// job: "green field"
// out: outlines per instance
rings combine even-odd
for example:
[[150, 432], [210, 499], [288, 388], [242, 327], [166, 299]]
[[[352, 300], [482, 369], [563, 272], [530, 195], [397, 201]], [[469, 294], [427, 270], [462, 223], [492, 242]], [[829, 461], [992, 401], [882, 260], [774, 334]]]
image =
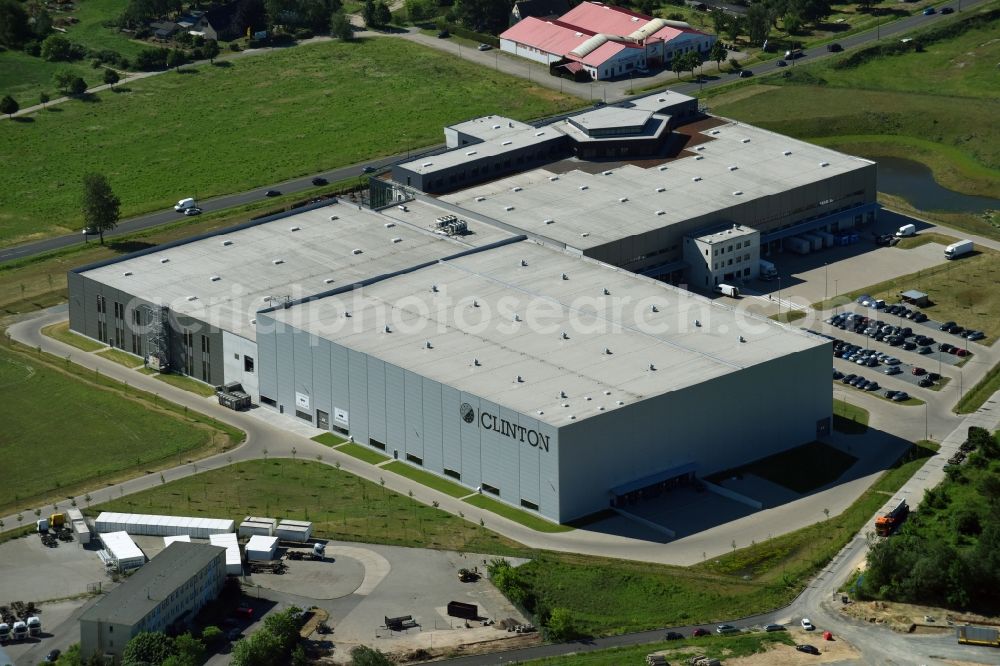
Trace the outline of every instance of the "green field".
[[794, 642], [787, 632], [774, 632], [724, 636], [710, 636], [648, 644], [637, 646], [576, 653], [571, 655], [520, 662], [526, 666], [618, 666], [625, 664], [642, 664], [647, 654], [663, 652], [671, 663], [687, 663], [686, 658], [695, 653], [704, 655], [711, 658], [730, 659], [764, 652], [776, 644], [794, 645]]
[[106, 49], [113, 50], [130, 59], [146, 48], [151, 48], [153, 44], [134, 40], [112, 28], [105, 27], [103, 23], [118, 17], [127, 5], [127, 0], [77, 0], [72, 15], [79, 19], [79, 23], [69, 27], [66, 36], [69, 40], [83, 45], [91, 49], [100, 50]]
[[330, 42], [274, 51], [265, 55], [231, 60], [228, 67], [203, 66], [182, 74], [172, 72], [127, 84], [128, 91], [100, 93], [90, 101], [61, 104], [59, 113], [36, 113], [30, 123], [0, 123], [0, 161], [13, 166], [5, 175], [6, 195], [0, 205], [0, 242], [80, 229], [79, 186], [84, 171], [105, 172], [122, 202], [122, 217], [166, 207], [182, 196], [209, 197], [441, 142], [442, 127], [474, 116], [497, 113], [528, 120], [575, 106], [572, 98], [400, 39], [379, 38], [350, 43]]
[[370, 464], [375, 465], [389, 460], [389, 457], [372, 449], [372, 448], [353, 443], [349, 443], [338, 446], [338, 451], [359, 459]]
[[[1000, 114], [1000, 100], [994, 92], [995, 65], [1000, 56], [1000, 43], [995, 38], [997, 22], [985, 27], [970, 30], [954, 38], [929, 44], [925, 52], [878, 58], [850, 69], [835, 69], [832, 62], [802, 63], [785, 71], [787, 78], [771, 77], [762, 83], [709, 96], [713, 113], [745, 121], [843, 151], [872, 158], [892, 156], [918, 160], [928, 165], [941, 185], [969, 194], [1000, 197], [1000, 125], [995, 120]], [[973, 214], [942, 215], [948, 225], [1000, 239], [1000, 220], [993, 218], [994, 225]], [[955, 122], [955, 105], [961, 105], [961, 122]]]
[[1000, 362], [991, 368], [983, 378], [976, 385], [969, 389], [955, 406], [954, 411], [960, 414], [969, 414], [978, 410], [996, 391], [1000, 390]]
[[[102, 83], [101, 73], [90, 67], [89, 63], [82, 61], [72, 63], [60, 62], [47, 62], [38, 57], [30, 56], [20, 51], [6, 50], [0, 53], [0, 95], [12, 95], [23, 109], [40, 103], [39, 96], [41, 92], [47, 92], [52, 100], [61, 96], [53, 82], [55, 73], [67, 70], [81, 77], [91, 86]], [[51, 114], [58, 115], [61, 111], [56, 107], [52, 107]]]
[[[955, 260], [948, 261], [930, 268], [865, 287], [813, 305], [813, 309], [826, 310], [852, 301], [864, 293], [893, 302], [898, 302], [898, 294], [908, 289], [916, 289], [928, 293], [932, 305], [920, 309], [936, 321], [956, 321], [965, 327], [983, 331], [988, 336], [978, 343], [992, 345], [1000, 334], [1000, 290], [986, 287], [1000, 283], [1000, 263], [997, 252], [987, 250]], [[939, 336], [933, 336], [939, 340], [944, 340]]]
[[316, 436], [311, 439], [327, 446], [336, 447], [346, 442], [346, 440], [328, 432]]
[[138, 472], [178, 464], [180, 456], [196, 455], [236, 442], [236, 432], [229, 428], [229, 435], [213, 427], [166, 410], [163, 401], [155, 401], [131, 389], [109, 381], [53, 357], [6, 346], [0, 347], [0, 386], [4, 388], [5, 411], [4, 427], [0, 431], [0, 454], [5, 462], [0, 471], [0, 510], [25, 509], [72, 496]]
[[282, 459], [245, 461], [225, 468], [201, 473], [96, 507], [101, 510], [138, 511], [157, 514], [226, 517], [240, 520], [247, 514], [306, 520], [314, 522], [314, 535], [330, 539], [502, 554], [526, 553], [523, 546], [472, 523], [320, 462]]
[[206, 397], [213, 396], [215, 391], [213, 387], [205, 383], [184, 375], [174, 374], [157, 374], [155, 378], [165, 383], [201, 396]]
[[551, 533], [564, 532], [574, 530], [572, 526], [553, 523], [538, 516], [480, 494], [467, 497], [464, 501], [472, 505], [492, 512], [537, 531]]
[[463, 497], [472, 493], [473, 491], [426, 471], [415, 468], [400, 461], [394, 461], [384, 466], [383, 468], [408, 478], [453, 497]]
[[139, 357], [119, 349], [105, 349], [107, 350], [97, 352], [97, 355], [122, 365], [130, 369], [139, 367], [143, 365], [143, 360]]
[[69, 330], [67, 321], [62, 323], [51, 325], [42, 329], [42, 333], [54, 339], [65, 343], [87, 352], [95, 351], [106, 347], [101, 343]]

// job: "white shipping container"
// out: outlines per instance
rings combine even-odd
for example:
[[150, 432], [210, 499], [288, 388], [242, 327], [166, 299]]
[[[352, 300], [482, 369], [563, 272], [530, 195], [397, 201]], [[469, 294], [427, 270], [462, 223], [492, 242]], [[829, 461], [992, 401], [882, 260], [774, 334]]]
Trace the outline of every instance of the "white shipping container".
[[146, 559], [144, 554], [125, 531], [119, 531], [101, 534], [101, 540], [116, 566], [122, 571], [140, 567], [145, 563]]
[[274, 534], [281, 540], [295, 542], [305, 542], [309, 541], [311, 534], [311, 529], [307, 527], [292, 526], [281, 524]]
[[164, 548], [168, 547], [171, 543], [178, 542], [185, 542], [190, 543], [191, 539], [189, 535], [172, 535], [163, 537], [164, 544]]
[[277, 519], [264, 517], [248, 516], [244, 518], [244, 522], [269, 523], [272, 527], [276, 527], [278, 523]]
[[256, 535], [251, 537], [245, 547], [246, 555], [248, 560], [269, 560], [273, 559], [277, 549], [278, 539], [275, 537]]
[[91, 533], [85, 522], [81, 520], [72, 522], [72, 528], [75, 536], [78, 542], [85, 545], [89, 543], [91, 539]]
[[71, 508], [65, 511], [67, 519], [70, 523], [81, 521], [85, 521], [82, 513], [79, 509]]
[[274, 531], [273, 525], [269, 523], [250, 521], [245, 521], [240, 524], [238, 532], [240, 537], [247, 537], [255, 535], [272, 536]]

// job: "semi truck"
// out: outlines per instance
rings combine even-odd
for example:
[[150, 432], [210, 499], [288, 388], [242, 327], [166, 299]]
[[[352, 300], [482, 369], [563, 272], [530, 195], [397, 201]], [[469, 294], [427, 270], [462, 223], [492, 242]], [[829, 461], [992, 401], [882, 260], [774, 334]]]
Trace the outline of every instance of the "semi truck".
[[759, 276], [761, 280], [769, 281], [774, 279], [778, 273], [776, 267], [772, 262], [763, 259], [759, 259]]
[[804, 255], [808, 254], [811, 250], [811, 244], [805, 239], [798, 237], [785, 238], [784, 242], [786, 249], [797, 254]]
[[33, 637], [37, 637], [41, 635], [41, 622], [39, 617], [35, 616], [31, 616], [27, 618], [26, 623], [29, 635]]
[[11, 628], [9, 624], [0, 621], [0, 645], [7, 643], [11, 638]]
[[958, 643], [963, 644], [986, 646], [995, 647], [1000, 647], [1000, 630], [992, 627], [979, 627], [969, 625], [956, 627]]
[[28, 629], [26, 623], [22, 621], [17, 621], [13, 623], [12, 632], [12, 637], [14, 641], [27, 639], [28, 634]]
[[967, 239], [956, 242], [950, 245], [945, 248], [944, 253], [945, 258], [949, 260], [954, 259], [972, 252], [974, 248], [973, 241]]
[[900, 526], [909, 514], [909, 508], [906, 500], [901, 500], [892, 510], [876, 519], [875, 529], [878, 536], [888, 537]]

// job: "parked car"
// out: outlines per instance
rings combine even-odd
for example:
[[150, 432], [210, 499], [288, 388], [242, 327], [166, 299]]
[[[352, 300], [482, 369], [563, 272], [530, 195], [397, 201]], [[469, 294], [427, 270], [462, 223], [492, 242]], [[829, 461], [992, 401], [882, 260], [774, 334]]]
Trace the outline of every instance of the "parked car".
[[322, 186], [328, 184], [328, 180], [323, 177], [314, 177], [311, 182], [315, 186]]
[[801, 624], [802, 628], [807, 631], [811, 631], [815, 629], [815, 627], [808, 618], [801, 618]]
[[809, 644], [799, 644], [794, 648], [798, 651], [814, 655], [819, 655], [820, 651], [814, 646]]
[[973, 330], [967, 337], [968, 340], [973, 341], [977, 341], [985, 338], [986, 336], [984, 332], [976, 330]]
[[928, 16], [928, 15], [932, 15], [936, 13], [936, 11], [934, 7], [928, 7], [923, 10], [923, 15]]
[[955, 349], [953, 353], [961, 358], [963, 358], [969, 355], [970, 353], [968, 350], [960, 348], [956, 349]]
[[836, 380], [841, 379], [844, 377], [844, 373], [841, 372], [835, 368], [833, 370], [833, 377], [832, 375], [833, 380]]
[[699, 627], [694, 629], [692, 633], [692, 637], [696, 637], [707, 636], [711, 634], [708, 630]]
[[956, 326], [956, 322], [952, 321], [949, 321], [944, 323], [939, 326], [939, 330], [944, 331], [949, 331], [952, 327]]
[[492, 46], [488, 44], [484, 43], [480, 43], [477, 48], [480, 51], [487, 51], [492, 49]]
[[738, 633], [740, 630], [736, 627], [732, 625], [726, 624], [721, 624], [716, 627], [716, 634], [727, 634]]
[[829, 52], [838, 52], [843, 51], [843, 47], [838, 43], [831, 43], [826, 47]]
[[675, 631], [671, 631], [666, 633], [665, 640], [680, 640], [685, 637], [680, 633]]
[[243, 605], [237, 607], [234, 611], [235, 615], [249, 618], [253, 617], [254, 613], [254, 609], [251, 607]]
[[748, 69], [744, 69], [739, 72], [739, 78], [749, 78], [753, 76], [753, 71]]
[[267, 190], [264, 195], [264, 196], [269, 198], [274, 197], [280, 196], [282, 193], [278, 190]]
[[882, 387], [875, 381], [869, 381], [864, 388], [865, 391], [873, 392], [878, 390]]
[[965, 328], [957, 324], [951, 328], [948, 332], [954, 335], [961, 335], [965, 330]]
[[912, 320], [919, 323], [926, 322], [928, 319], [927, 315], [921, 312], [915, 312]]
[[928, 346], [922, 346], [918, 351], [918, 353], [924, 355], [933, 353], [933, 350]]
[[927, 377], [923, 377], [918, 383], [919, 386], [925, 388], [930, 387], [934, 385], [934, 381]]
[[44, 660], [47, 663], [54, 663], [58, 661], [61, 655], [61, 651], [58, 649], [52, 649], [46, 656]]
[[776, 63], [777, 67], [785, 67], [787, 66], [787, 62], [783, 59], [779, 59]]
[[901, 369], [897, 366], [890, 366], [885, 367], [883, 371], [884, 375], [893, 375], [901, 373]]
[[784, 631], [786, 626], [779, 624], [769, 624], [764, 627], [764, 632]]
[[903, 391], [898, 391], [891, 399], [896, 402], [902, 402], [908, 400], [910, 397], [907, 392]]
[[362, 168], [362, 173], [365, 174], [373, 173], [377, 171], [376, 167], [370, 166], [366, 166]]
[[920, 376], [926, 374], [926, 370], [923, 368], [914, 366], [911, 370], [912, 374], [918, 376]]
[[884, 394], [884, 397], [891, 400], [895, 395], [899, 393], [899, 391], [893, 390], [886, 390]]
[[448, 30], [444, 29], [445, 30], [440, 30], [437, 35], [437, 37], [441, 39], [450, 37], [450, 33]]
[[946, 15], [954, 12], [954, 9], [951, 7], [944, 7], [940, 9], [940, 14]]
[[202, 214], [202, 209], [195, 207], [185, 209], [183, 214], [186, 216], [194, 216]]

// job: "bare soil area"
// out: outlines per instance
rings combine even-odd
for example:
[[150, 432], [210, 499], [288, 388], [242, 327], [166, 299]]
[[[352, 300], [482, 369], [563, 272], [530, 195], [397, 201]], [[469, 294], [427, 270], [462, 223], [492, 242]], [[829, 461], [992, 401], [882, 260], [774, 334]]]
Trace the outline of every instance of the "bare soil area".
[[961, 613], [937, 607], [900, 603], [876, 601], [862, 601], [845, 605], [841, 610], [846, 614], [866, 622], [882, 624], [897, 632], [926, 634], [952, 631], [953, 625], [970, 624], [1000, 626], [1000, 617], [985, 616], [972, 613]]

